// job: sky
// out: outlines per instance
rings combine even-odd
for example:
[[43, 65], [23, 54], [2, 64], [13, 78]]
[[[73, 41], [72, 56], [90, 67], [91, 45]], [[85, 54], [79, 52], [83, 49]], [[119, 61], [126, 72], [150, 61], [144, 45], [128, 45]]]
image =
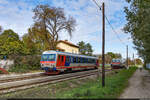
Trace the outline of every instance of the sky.
[[[51, 6], [56, 7], [64, 8], [64, 11], [67, 17], [72, 16], [76, 21], [77, 25], [76, 26], [76, 30], [71, 34], [73, 34], [71, 38], [69, 37], [68, 33], [64, 32], [60, 32], [60, 40], [66, 40], [66, 39], [70, 42], [76, 44], [81, 41], [83, 41], [91, 44], [94, 51], [93, 53], [96, 54], [101, 54], [102, 50], [102, 13], [93, 1], [94, 0], [0, 0], [0, 24], [3, 28], [4, 30], [7, 29], [12, 29], [19, 34], [20, 37], [27, 33], [28, 28], [32, 26], [34, 22], [32, 17], [34, 16], [33, 10], [37, 5], [42, 4], [47, 4]], [[124, 7], [130, 5], [124, 0], [96, 0], [96, 1], [100, 7], [104, 1], [105, 5], [105, 14], [113, 27], [115, 29], [116, 33], [114, 33], [114, 32], [106, 20], [105, 21], [105, 41], [105, 53], [110, 52], [121, 53], [124, 59], [125, 57], [126, 59], [126, 45], [128, 45], [129, 51], [129, 57], [133, 58], [133, 52], [136, 59], [138, 57], [137, 52], [133, 47], [134, 47], [131, 37], [130, 39], [130, 34], [124, 33], [123, 28], [127, 22], [125, 17], [126, 15], [124, 12]]]

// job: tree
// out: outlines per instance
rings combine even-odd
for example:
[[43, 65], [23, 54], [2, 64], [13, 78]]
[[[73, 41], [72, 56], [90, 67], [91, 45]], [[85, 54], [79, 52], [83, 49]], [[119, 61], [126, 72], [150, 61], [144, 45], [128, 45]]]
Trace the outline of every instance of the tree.
[[1, 34], [0, 35], [0, 55], [16, 55], [25, 54], [26, 50], [24, 47], [23, 43], [21, 43], [23, 42], [19, 40], [19, 38], [18, 34], [13, 31], [14, 30], [8, 29], [10, 30], [3, 30], [5, 31]]
[[87, 55], [91, 56], [93, 52], [92, 47], [90, 43], [87, 43], [85, 47], [87, 52], [86, 51], [86, 55]]
[[116, 57], [115, 53], [111, 52], [107, 52], [107, 55], [111, 56], [112, 60], [114, 58], [116, 58]]
[[87, 55], [91, 56], [93, 52], [91, 44], [89, 43], [86, 44], [86, 43], [82, 41], [77, 44], [79, 46], [79, 50], [80, 54]]
[[130, 33], [133, 40], [134, 45], [138, 52], [139, 56], [143, 58], [145, 62], [150, 62], [150, 43], [149, 45], [150, 41], [150, 13], [149, 15], [150, 9], [150, 1], [146, 0], [126, 0], [129, 4], [130, 2], [130, 7], [125, 7], [125, 10], [124, 10], [126, 14], [127, 23], [124, 28], [124, 30], [126, 33]]
[[86, 52], [85, 47], [85, 42], [82, 41], [77, 44], [79, 47], [79, 52], [84, 55], [85, 55]]
[[114, 59], [119, 59], [117, 58], [121, 59], [122, 58], [121, 54], [118, 53], [108, 52], [105, 54], [105, 59], [106, 63], [110, 64], [113, 58]]
[[121, 59], [122, 57], [120, 53], [115, 53], [115, 58], [117, 58]]
[[36, 45], [29, 36], [29, 34], [24, 34], [22, 38], [22, 42], [24, 43], [24, 47], [28, 50], [28, 54], [32, 55], [33, 54], [38, 54], [38, 48], [36, 48]]
[[40, 45], [44, 45], [46, 51], [47, 50], [51, 49], [54, 50], [56, 49], [57, 42], [61, 31], [67, 31], [71, 37], [72, 35], [72, 33], [75, 29], [76, 22], [74, 18], [70, 16], [68, 18], [65, 16], [64, 9], [60, 8], [52, 7], [48, 5], [38, 5], [33, 9], [34, 15], [33, 20], [34, 18], [34, 24], [29, 30], [29, 35], [33, 40], [34, 41], [38, 41], [42, 44]]
[[136, 57], [135, 62], [137, 65], [142, 65], [143, 64], [141, 60], [142, 59], [137, 58]]

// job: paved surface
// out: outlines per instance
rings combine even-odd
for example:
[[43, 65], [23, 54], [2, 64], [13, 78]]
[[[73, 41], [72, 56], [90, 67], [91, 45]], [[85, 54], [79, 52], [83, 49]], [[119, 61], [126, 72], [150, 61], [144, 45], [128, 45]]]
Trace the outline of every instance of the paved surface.
[[139, 68], [129, 80], [129, 85], [125, 90], [123, 94], [121, 94], [120, 98], [149, 98], [150, 100], [150, 74], [147, 70], [143, 69], [142, 68], [141, 72]]

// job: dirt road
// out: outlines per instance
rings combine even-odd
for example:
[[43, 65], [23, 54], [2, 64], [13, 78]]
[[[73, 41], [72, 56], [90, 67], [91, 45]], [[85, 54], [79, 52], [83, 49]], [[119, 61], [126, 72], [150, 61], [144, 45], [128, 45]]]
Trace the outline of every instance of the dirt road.
[[120, 98], [150, 98], [150, 74], [147, 70], [143, 69], [142, 70], [141, 72], [139, 68], [129, 80], [129, 86], [125, 89], [123, 94], [121, 94]]

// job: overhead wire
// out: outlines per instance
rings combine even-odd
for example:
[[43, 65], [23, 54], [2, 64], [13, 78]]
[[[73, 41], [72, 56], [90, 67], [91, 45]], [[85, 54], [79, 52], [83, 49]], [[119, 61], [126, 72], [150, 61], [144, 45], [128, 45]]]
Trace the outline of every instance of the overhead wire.
[[92, 1], [99, 7], [100, 11], [101, 9], [101, 8], [95, 0]]
[[120, 41], [123, 45], [126, 45], [120, 38], [118, 35], [118, 34], [113, 27], [108, 19], [106, 15], [105, 16], [105, 17], [108, 23], [112, 29], [116, 36]]
[[[111, 28], [115, 34], [116, 36], [123, 45], [126, 45], [120, 38], [118, 35], [118, 34], [113, 27], [108, 19], [106, 15], [105, 16], [106, 20]], [[94, 0], [93, 1], [97, 6], [97, 8], [98, 6], [101, 11], [101, 6], [99, 6], [97, 2]]]

